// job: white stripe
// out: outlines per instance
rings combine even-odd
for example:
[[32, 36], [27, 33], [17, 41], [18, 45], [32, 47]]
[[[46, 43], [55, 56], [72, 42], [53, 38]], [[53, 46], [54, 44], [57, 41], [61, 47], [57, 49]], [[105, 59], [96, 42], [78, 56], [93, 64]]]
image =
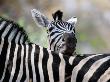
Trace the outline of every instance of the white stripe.
[[69, 59], [70, 66], [71, 65], [72, 65], [75, 58], [76, 57], [72, 57], [72, 55]]
[[9, 43], [7, 50], [6, 57], [5, 66], [2, 77], [0, 81], [1, 82], [3, 82], [3, 80], [5, 76], [6, 69], [8, 64], [10, 51], [11, 45], [11, 43]]
[[110, 66], [100, 78], [98, 81], [99, 82], [107, 82], [110, 78]]
[[2, 51], [4, 43], [4, 38], [2, 38], [0, 46], [0, 56]]
[[28, 57], [29, 53], [28, 55], [29, 51], [28, 53], [29, 48], [27, 43], [26, 46], [26, 55], [25, 60], [26, 72], [26, 79], [27, 77], [26, 82], [29, 82], [29, 75], [28, 62]]
[[66, 27], [66, 31], [68, 34], [69, 30], [69, 25], [68, 24], [64, 27]]
[[16, 66], [17, 54], [18, 48], [18, 44], [16, 44], [15, 51], [14, 52], [13, 65], [10, 78], [9, 81], [10, 82], [12, 82], [13, 77], [14, 77]]
[[16, 35], [15, 43], [18, 43], [21, 33], [22, 32], [18, 32], [17, 37]]
[[12, 24], [11, 24], [7, 26], [3, 33], [1, 37], [4, 38], [8, 33], [12, 26]]
[[50, 42], [58, 35], [61, 36], [60, 34], [62, 33], [55, 33], [55, 34], [51, 36], [49, 34]]
[[21, 45], [21, 60], [19, 73], [17, 78], [16, 82], [20, 82], [21, 79], [23, 74], [23, 63], [24, 51], [24, 47], [25, 46]]
[[22, 35], [20, 39], [20, 43], [22, 44], [24, 39], [24, 35]]
[[72, 72], [71, 82], [76, 82], [76, 77], [78, 73], [78, 72], [87, 61], [96, 56], [101, 55], [103, 54], [96, 54], [98, 55], [93, 55], [85, 58], [81, 60], [77, 66], [75, 66]]
[[88, 82], [90, 78], [91, 78], [94, 73], [100, 66], [102, 64], [108, 60], [110, 59], [110, 56], [100, 59], [93, 64], [88, 71], [84, 76], [84, 78], [82, 82]]
[[40, 81], [43, 82], [44, 82], [44, 78], [42, 65], [43, 52], [43, 47], [39, 46], [40, 48], [39, 60], [38, 65], [40, 77]]
[[35, 48], [35, 44], [32, 45], [32, 46], [31, 59], [32, 70], [33, 76], [33, 82], [37, 82], [36, 77], [35, 66], [34, 62], [34, 58]]
[[59, 53], [59, 56], [61, 60], [60, 62], [59, 69], [59, 75], [60, 79], [59, 77], [59, 82], [64, 82], [65, 80], [65, 60], [64, 60], [62, 55], [64, 54]]
[[4, 20], [0, 26], [0, 31], [3, 27], [4, 29], [4, 27], [6, 23], [6, 21], [5, 22]]
[[8, 38], [8, 42], [11, 42], [14, 37], [17, 30], [18, 29], [13, 29], [15, 30], [12, 30]]
[[[56, 43], [57, 45], [62, 42], [60, 40], [58, 41], [58, 39], [62, 36], [60, 35], [57, 38], [53, 37], [56, 40], [51, 44], [51, 49], [52, 51], [56, 51], [54, 49]], [[50, 40], [51, 43], [52, 39]], [[51, 37], [52, 38], [52, 37]], [[57, 41], [58, 41], [58, 42]], [[57, 43], [56, 42], [57, 42]], [[57, 47], [57, 46], [56, 47]], [[56, 49], [56, 48], [55, 48]]]
[[54, 82], [53, 74], [52, 65], [53, 61], [53, 57], [51, 51], [49, 50], [48, 49], [49, 57], [47, 64], [47, 67], [48, 71], [49, 79], [50, 82]]

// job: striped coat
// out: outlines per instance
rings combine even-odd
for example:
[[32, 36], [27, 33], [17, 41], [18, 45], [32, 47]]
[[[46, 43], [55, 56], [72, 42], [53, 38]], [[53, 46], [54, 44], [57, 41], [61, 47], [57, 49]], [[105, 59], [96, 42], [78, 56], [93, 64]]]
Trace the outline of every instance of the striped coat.
[[[110, 54], [92, 54], [89, 56], [88, 57], [85, 53], [81, 56], [80, 57], [81, 54], [74, 56], [72, 56], [64, 55], [60, 53], [56, 53], [45, 48], [30, 42], [29, 41], [25, 32], [21, 29], [19, 27], [17, 24], [11, 21], [1, 18], [0, 19], [0, 82], [29, 82], [30, 78], [32, 82], [110, 82]], [[5, 20], [5, 24], [4, 22]]]

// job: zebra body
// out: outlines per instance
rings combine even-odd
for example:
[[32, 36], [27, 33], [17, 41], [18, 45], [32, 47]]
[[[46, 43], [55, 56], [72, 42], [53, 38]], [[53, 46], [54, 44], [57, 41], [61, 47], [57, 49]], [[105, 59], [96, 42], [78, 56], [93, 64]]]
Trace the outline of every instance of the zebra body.
[[[0, 54], [0, 82], [29, 82], [30, 78], [32, 82], [110, 82], [110, 54], [93, 54], [89, 56], [86, 55], [86, 54], [82, 56], [78, 55], [74, 56], [62, 55], [64, 54], [54, 52], [49, 50], [45, 48], [35, 44], [28, 41], [26, 34], [21, 30], [19, 30], [20, 28], [13, 23], [9, 21], [2, 19], [0, 21]], [[7, 23], [3, 24], [4, 20]], [[11, 27], [8, 25], [12, 25]], [[14, 24], [14, 28], [13, 26]]]
[[58, 52], [60, 52], [66, 55], [67, 54], [72, 55], [75, 51], [77, 40], [75, 34], [75, 25], [77, 21], [77, 18], [73, 17], [67, 21], [63, 21], [62, 19], [63, 13], [60, 11], [55, 12], [53, 15], [54, 21], [51, 21], [47, 19], [44, 15], [35, 9], [34, 9], [30, 12], [32, 12], [33, 20], [34, 18], [35, 22], [44, 27], [47, 27], [47, 31], [49, 42], [49, 44], [50, 50]]
[[79, 58], [80, 59], [76, 59], [77, 57], [73, 60], [73, 65], [74, 63], [73, 67], [72, 76], [71, 82], [73, 81], [74, 82], [110, 82], [110, 73], [109, 75], [110, 71], [110, 54], [97, 54], [89, 56], [88, 56], [81, 59]]
[[[19, 26], [13, 22], [3, 18], [0, 18], [0, 53], [0, 82], [29, 82], [30, 79], [32, 79], [32, 82], [52, 82], [56, 81], [55, 82], [63, 80], [64, 82], [64, 78], [63, 75], [65, 75], [65, 72], [64, 70], [62, 71], [65, 67], [65, 61], [62, 56], [62, 55], [63, 54], [59, 55], [56, 53], [52, 52], [49, 50], [47, 50], [47, 49], [37, 45], [29, 42], [27, 36], [23, 30], [19, 28]], [[63, 74], [59, 74], [61, 71], [64, 72]], [[55, 74], [52, 73], [55, 72]], [[55, 79], [52, 78], [56, 77], [55, 78]], [[55, 69], [56, 68], [58, 69]], [[58, 75], [60, 76], [57, 76]], [[61, 78], [63, 79], [60, 79]]]

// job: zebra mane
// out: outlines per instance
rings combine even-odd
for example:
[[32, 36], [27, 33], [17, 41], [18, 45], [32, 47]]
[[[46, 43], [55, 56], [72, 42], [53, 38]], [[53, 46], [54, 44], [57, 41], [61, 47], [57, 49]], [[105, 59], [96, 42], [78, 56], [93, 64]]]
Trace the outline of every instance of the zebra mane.
[[57, 10], [53, 15], [52, 13], [53, 18], [55, 21], [60, 20], [62, 20], [63, 12], [62, 12], [59, 10]]
[[25, 36], [23, 38], [25, 43], [26, 42], [30, 42], [30, 41], [26, 32], [23, 28], [24, 27], [22, 27], [17, 23], [12, 20], [5, 18], [0, 16], [0, 23], [1, 21], [5, 21], [9, 24], [12, 24], [12, 27], [11, 27], [13, 30], [16, 29], [18, 33], [19, 31], [21, 34], [21, 36]]

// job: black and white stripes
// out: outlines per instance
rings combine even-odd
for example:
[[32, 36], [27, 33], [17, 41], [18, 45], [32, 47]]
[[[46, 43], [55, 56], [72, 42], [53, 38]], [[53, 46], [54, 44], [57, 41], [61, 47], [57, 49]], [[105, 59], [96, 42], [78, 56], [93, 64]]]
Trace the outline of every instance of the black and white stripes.
[[[109, 72], [110, 73], [109, 67], [110, 69], [110, 54], [96, 54], [94, 55], [93, 55], [86, 57], [83, 58], [82, 56], [82, 59], [76, 59], [77, 57], [73, 60], [73, 64], [75, 64], [73, 68], [71, 80], [71, 82], [73, 81], [74, 82], [107, 82], [107, 81], [109, 82], [110, 76]], [[107, 71], [108, 73], [105, 72]], [[76, 61], [76, 65], [75, 63]]]
[[[52, 51], [58, 51], [61, 47], [63, 45], [63, 43], [65, 43], [65, 40], [66, 39], [64, 35], [65, 33], [71, 33], [73, 37], [70, 38], [73, 38], [75, 36], [75, 28], [73, 28], [73, 26], [70, 23], [64, 22], [63, 21], [57, 21], [57, 22], [56, 21], [51, 23], [50, 27], [47, 33], [48, 33], [48, 39], [49, 39], [50, 48]], [[75, 42], [74, 44], [76, 44]], [[64, 40], [63, 39], [64, 39]], [[63, 41], [62, 41], [63, 40]], [[71, 42], [72, 43], [72, 42]], [[66, 45], [66, 44], [65, 45]]]
[[62, 20], [63, 12], [62, 12], [59, 10], [57, 11], [53, 14], [52, 14], [54, 21], [49, 21], [46, 16], [45, 16], [41, 13], [38, 11], [34, 9], [30, 12], [32, 12], [33, 20], [34, 18], [35, 22], [44, 27], [47, 27], [47, 30], [49, 42], [49, 46], [50, 50], [58, 52], [60, 52], [66, 55], [67, 54], [68, 54], [72, 55], [75, 51], [77, 40], [75, 34], [75, 25], [77, 21], [77, 18], [73, 17], [67, 21], [64, 21]]
[[[0, 26], [1, 28], [5, 28], [5, 30], [0, 30], [0, 36], [3, 36], [3, 34], [5, 35], [4, 37], [0, 37], [0, 47], [1, 51], [0, 58], [0, 82], [30, 82], [28, 81], [37, 82], [110, 82], [110, 54], [92, 54], [88, 56], [85, 54], [82, 56], [79, 55], [73, 56], [64, 55], [60, 53], [57, 53], [53, 51], [51, 51], [43, 47], [37, 45], [33, 43], [28, 42], [26, 39], [18, 37], [20, 32], [21, 34], [25, 36], [17, 25], [16, 30], [20, 30], [16, 33], [15, 32], [17, 31], [8, 31], [9, 28], [8, 25], [12, 24], [12, 27], [9, 29], [12, 29], [15, 23], [12, 23], [3, 19], [5, 21], [6, 21], [7, 26], [3, 25], [2, 26], [3, 20], [2, 23], [0, 21]], [[12, 36], [14, 37], [9, 37]]]

